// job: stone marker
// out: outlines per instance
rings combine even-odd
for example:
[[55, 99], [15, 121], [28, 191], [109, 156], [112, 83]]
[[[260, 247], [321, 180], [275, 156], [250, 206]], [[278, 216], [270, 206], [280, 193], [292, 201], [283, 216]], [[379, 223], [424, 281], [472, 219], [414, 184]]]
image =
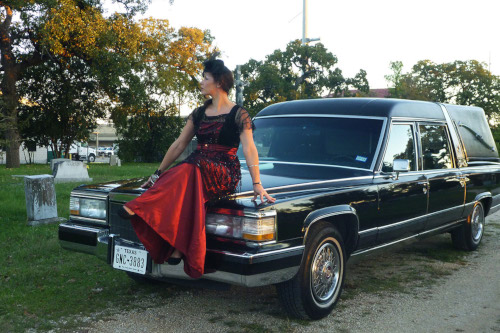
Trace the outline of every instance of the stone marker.
[[53, 174], [55, 179], [55, 183], [70, 182], [78, 182], [82, 181], [86, 182], [93, 180], [89, 177], [86, 165], [80, 161], [63, 161], [55, 164]]
[[117, 166], [118, 164], [118, 160], [119, 160], [118, 156], [114, 155], [111, 155], [110, 158], [110, 163], [109, 161], [110, 166]]
[[58, 222], [66, 219], [57, 217], [57, 208], [56, 195], [53, 176], [49, 175], [36, 175], [34, 176], [27, 176], [24, 178], [25, 188], [25, 193], [28, 225], [34, 225]]
[[54, 158], [56, 159], [52, 159], [50, 163], [51, 163], [51, 169], [53, 173], [54, 171], [54, 169], [55, 165], [61, 162], [67, 161], [71, 161], [70, 159], [62, 158]]

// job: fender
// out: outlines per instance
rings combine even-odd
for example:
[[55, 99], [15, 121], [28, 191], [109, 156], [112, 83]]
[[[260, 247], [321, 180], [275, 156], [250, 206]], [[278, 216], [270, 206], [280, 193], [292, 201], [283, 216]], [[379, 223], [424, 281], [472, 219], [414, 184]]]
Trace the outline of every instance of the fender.
[[489, 192], [484, 192], [479, 194], [475, 197], [474, 202], [475, 202], [488, 198], [492, 199], [492, 194]]
[[[310, 227], [315, 223], [323, 219], [334, 216], [341, 215], [350, 214], [354, 219], [355, 223], [354, 228], [355, 228], [354, 232], [356, 242], [358, 238], [357, 236], [359, 229], [359, 219], [357, 215], [356, 210], [352, 207], [346, 204], [343, 205], [339, 205], [322, 208], [314, 211], [308, 214], [304, 222], [302, 231], [304, 235], [304, 244], [305, 244]], [[355, 246], [355, 244], [352, 245]]]
[[491, 207], [492, 201], [492, 194], [489, 192], [485, 192], [478, 194], [475, 198], [473, 204], [474, 204], [479, 201], [484, 201], [483, 203], [485, 216], [487, 216], [489, 213]]

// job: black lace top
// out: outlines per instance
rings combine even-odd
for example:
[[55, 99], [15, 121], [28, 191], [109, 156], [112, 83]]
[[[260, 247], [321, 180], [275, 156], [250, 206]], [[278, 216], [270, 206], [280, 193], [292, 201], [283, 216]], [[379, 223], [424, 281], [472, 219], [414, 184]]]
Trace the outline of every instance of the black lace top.
[[213, 202], [226, 197], [236, 192], [239, 183], [241, 179], [240, 164], [236, 152], [240, 142], [240, 133], [245, 129], [253, 129], [253, 123], [247, 111], [239, 106], [235, 105], [229, 113], [213, 116], [205, 116], [206, 106], [195, 109], [187, 119], [193, 121], [195, 129], [195, 135], [198, 141], [198, 148], [181, 163], [189, 163], [197, 165], [200, 170], [203, 182], [205, 193], [209, 201]]
[[[254, 126], [250, 116], [246, 110], [236, 104], [229, 113], [212, 116], [207, 116], [205, 113], [206, 107], [204, 106], [197, 108], [189, 115], [188, 119], [193, 121], [195, 129], [195, 134], [199, 144], [219, 144], [236, 148], [239, 146], [240, 140], [239, 136], [244, 129], [254, 129]], [[215, 136], [213, 130], [205, 131], [207, 130], [200, 131], [200, 126], [202, 123], [207, 124], [213, 124], [213, 127], [222, 126]], [[212, 130], [212, 126], [207, 126]]]

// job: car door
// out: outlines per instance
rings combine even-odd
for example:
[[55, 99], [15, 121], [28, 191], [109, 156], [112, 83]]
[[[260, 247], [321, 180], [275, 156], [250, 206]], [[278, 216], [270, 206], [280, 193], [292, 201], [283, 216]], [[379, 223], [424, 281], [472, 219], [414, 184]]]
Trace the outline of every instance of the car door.
[[[382, 244], [414, 235], [425, 228], [425, 216], [427, 208], [427, 180], [423, 173], [418, 171], [418, 166], [415, 123], [411, 122], [393, 122], [389, 134], [383, 159], [380, 168], [381, 173], [373, 178], [378, 187], [379, 195], [378, 213], [375, 218], [378, 229], [377, 243]], [[397, 179], [392, 172], [393, 163], [394, 159], [409, 159], [411, 171], [400, 173]]]
[[427, 179], [429, 188], [429, 193], [428, 214], [426, 224], [426, 230], [434, 229], [449, 222], [457, 220], [461, 217], [464, 208], [465, 192], [465, 182], [461, 172], [456, 166], [456, 161], [454, 156], [447, 125], [443, 123], [418, 123], [418, 130], [420, 139], [421, 155], [421, 165]]

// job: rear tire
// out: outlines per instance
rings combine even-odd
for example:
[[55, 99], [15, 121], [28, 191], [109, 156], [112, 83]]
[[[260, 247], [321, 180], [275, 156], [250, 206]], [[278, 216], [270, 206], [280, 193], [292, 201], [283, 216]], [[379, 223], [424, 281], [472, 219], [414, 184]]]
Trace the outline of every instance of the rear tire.
[[452, 242], [455, 248], [463, 250], [472, 251], [477, 249], [482, 239], [484, 232], [485, 219], [484, 208], [483, 204], [481, 202], [477, 202], [475, 205], [471, 214], [468, 218], [467, 222], [460, 227], [452, 231], [451, 234]]
[[342, 237], [338, 230], [330, 224], [325, 222], [320, 222], [310, 231], [314, 233], [306, 239], [306, 247], [301, 266], [296, 276], [291, 280], [278, 284], [277, 289], [280, 300], [288, 314], [293, 317], [304, 319], [320, 319], [330, 314], [340, 297], [344, 281], [346, 256]]

